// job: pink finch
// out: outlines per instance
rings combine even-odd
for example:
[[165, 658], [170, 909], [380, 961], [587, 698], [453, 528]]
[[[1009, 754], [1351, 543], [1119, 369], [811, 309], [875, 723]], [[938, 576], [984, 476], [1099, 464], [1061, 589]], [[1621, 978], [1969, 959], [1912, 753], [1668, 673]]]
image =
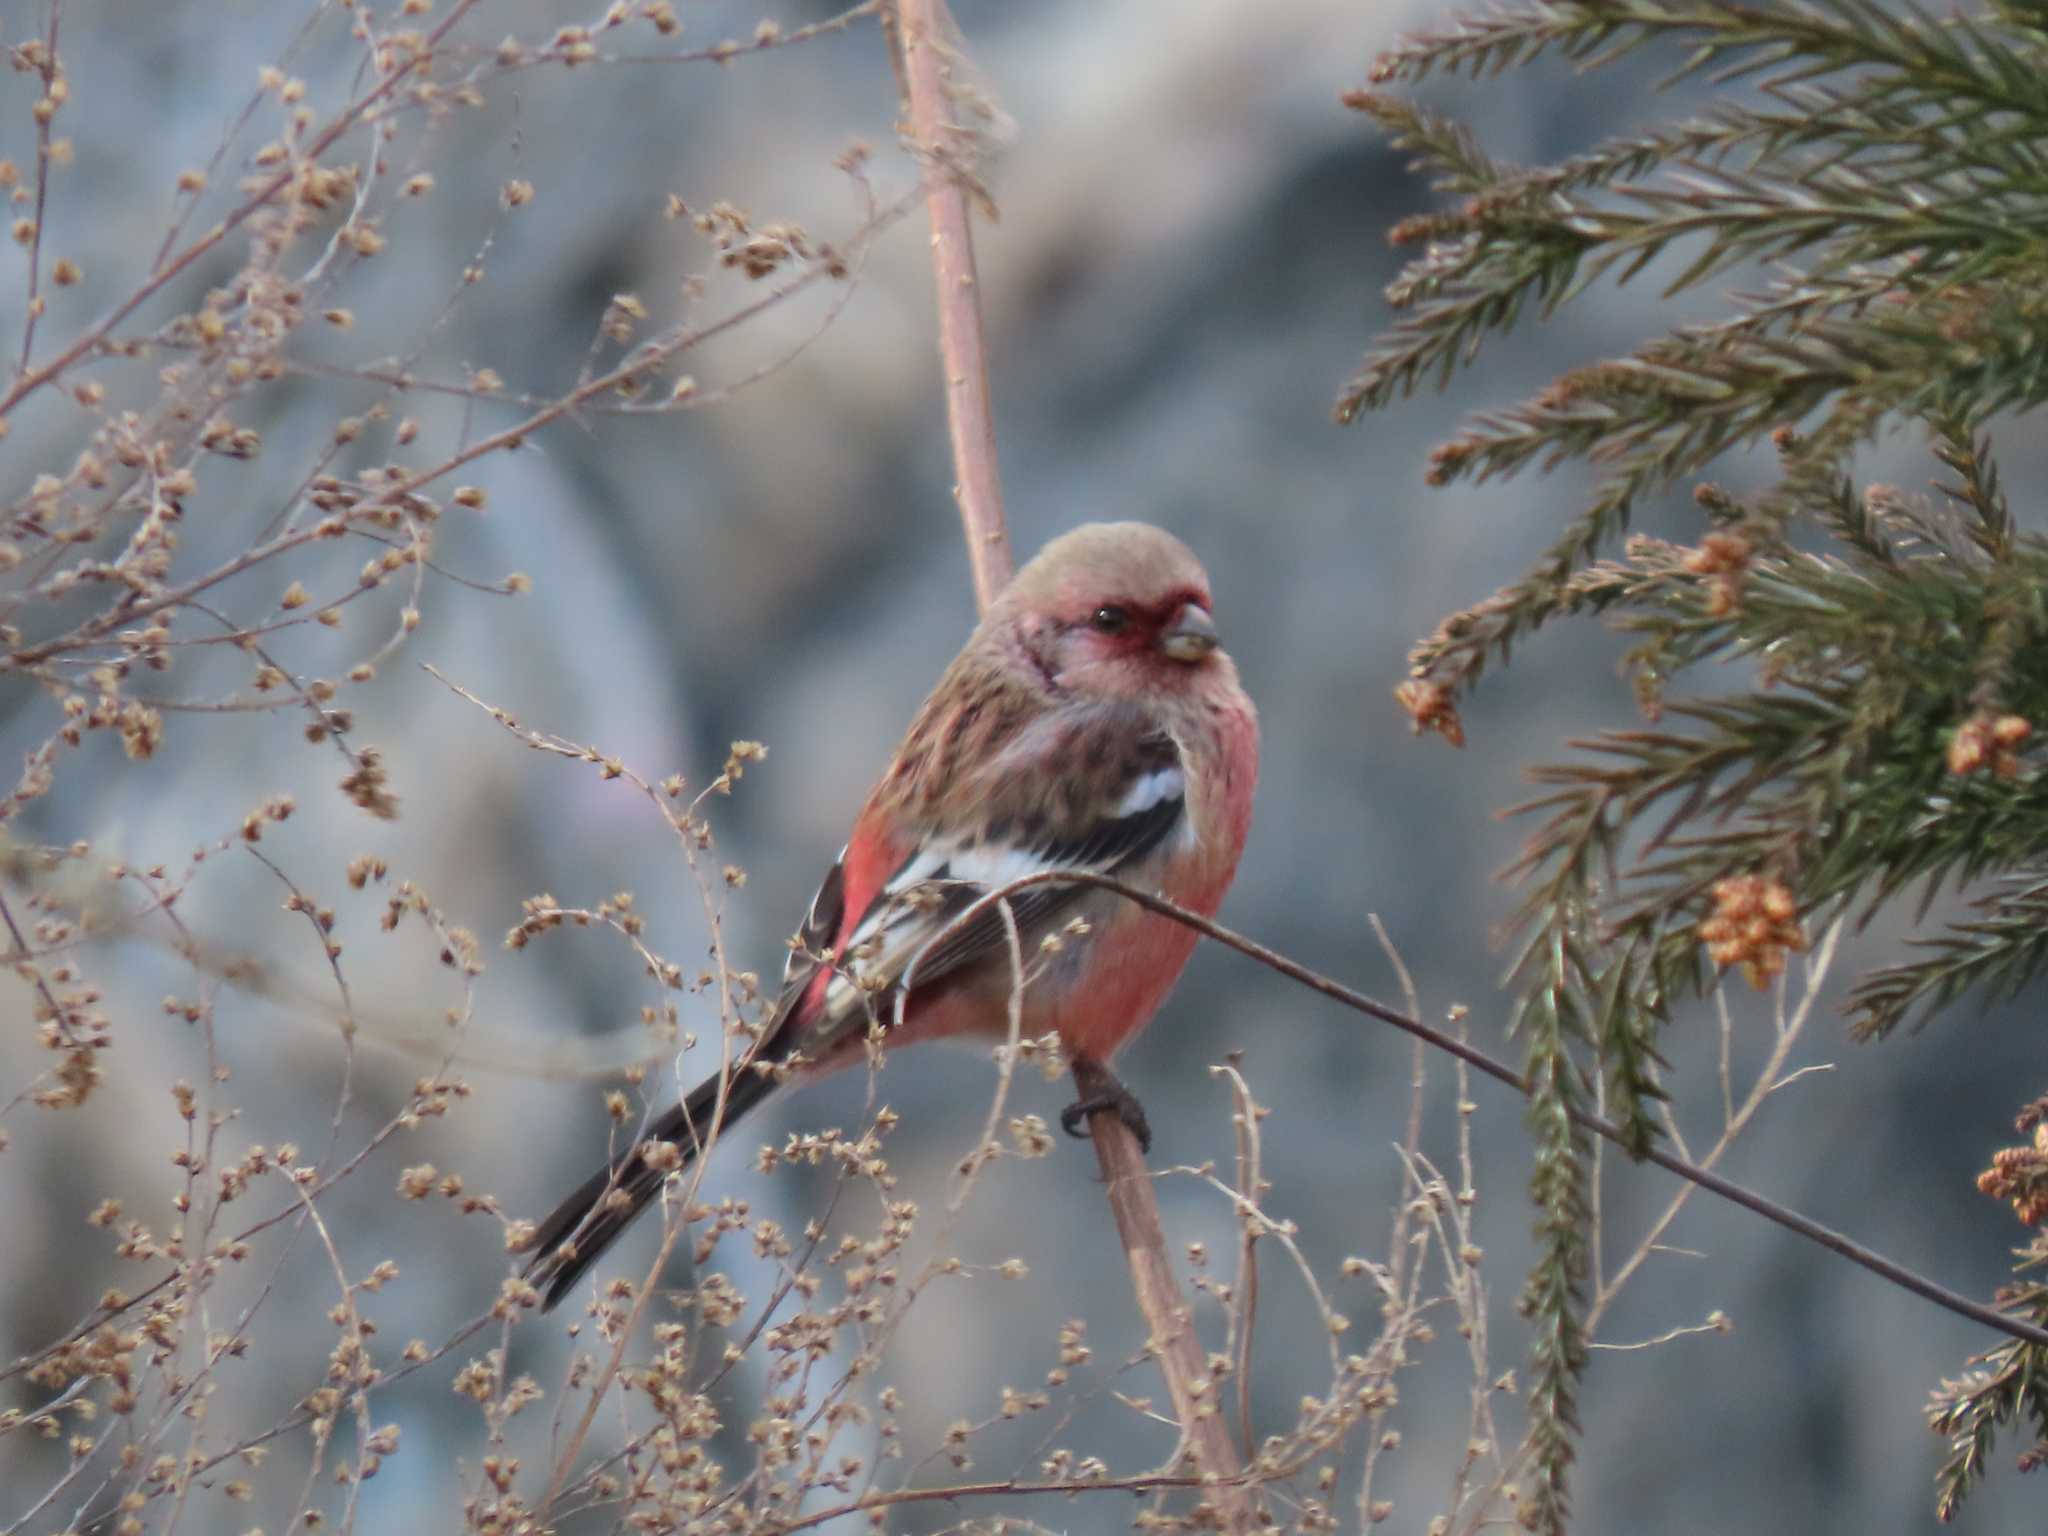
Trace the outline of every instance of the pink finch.
[[[1257, 715], [1216, 635], [1206, 573], [1180, 540], [1142, 523], [1085, 525], [1051, 542], [1001, 593], [924, 704], [855, 822], [848, 844], [820, 888], [788, 960], [778, 1002], [744, 1058], [653, 1122], [646, 1141], [576, 1189], [537, 1229], [530, 1273], [554, 1306], [682, 1164], [791, 1075], [827, 1074], [864, 1059], [871, 1030], [884, 1029], [889, 1047], [934, 1037], [1007, 1035], [1015, 975], [1008, 927], [993, 905], [956, 929], [955, 922], [977, 899], [1021, 877], [1054, 870], [1110, 874], [1212, 916], [1232, 879], [1248, 832], [1258, 761]], [[1086, 1095], [1061, 1117], [1075, 1135], [1088, 1114], [1113, 1109], [1147, 1142], [1143, 1113], [1106, 1064], [1151, 1018], [1182, 971], [1197, 936], [1100, 888], [1049, 881], [1007, 898], [1029, 973], [1021, 998], [1023, 1037], [1056, 1033]], [[644, 1154], [653, 1141], [672, 1145], [681, 1156]]]

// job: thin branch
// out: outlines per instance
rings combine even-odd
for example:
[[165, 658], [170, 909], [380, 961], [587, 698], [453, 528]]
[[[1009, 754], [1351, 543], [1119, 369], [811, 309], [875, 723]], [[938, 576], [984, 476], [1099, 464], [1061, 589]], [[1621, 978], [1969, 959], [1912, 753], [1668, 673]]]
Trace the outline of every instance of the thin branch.
[[[1258, 1306], [1259, 1278], [1256, 1244], [1265, 1224], [1253, 1218], [1253, 1210], [1241, 1210], [1239, 1260], [1235, 1290], [1237, 1302], [1232, 1372], [1236, 1379], [1239, 1440], [1244, 1458], [1253, 1460], [1258, 1452], [1252, 1425], [1251, 1385], [1252, 1357]], [[1235, 1107], [1234, 1118], [1238, 1150], [1236, 1175], [1241, 1202], [1255, 1210], [1266, 1187], [1262, 1175], [1262, 1148], [1258, 1128], [1261, 1111], [1254, 1101], [1233, 1055], [1229, 1066], [1210, 1070], [1225, 1073], [1231, 1085]]]
[[0, 892], [0, 916], [14, 945], [14, 953], [0, 958], [0, 962], [12, 965], [19, 973], [30, 979], [48, 1010], [52, 1026], [67, 1049], [76, 1050], [95, 1047], [98, 1042], [81, 1040], [72, 1028], [71, 1013], [58, 1000], [41, 971], [30, 959], [32, 952], [25, 936], [4, 896]]
[[944, 0], [896, 0], [895, 20], [913, 147], [925, 162], [925, 192], [931, 225], [940, 350], [955, 477], [955, 494], [966, 538], [978, 606], [984, 610], [1009, 580], [1013, 567], [998, 474], [986, 348], [971, 230], [967, 136], [955, 120], [950, 85], [953, 28]]
[[[0, 416], [5, 414], [26, 397], [61, 375], [79, 360], [97, 350], [110, 333], [172, 280], [226, 240], [234, 230], [271, 205], [272, 200], [289, 185], [297, 169], [288, 165], [259, 187], [239, 207], [166, 264], [159, 262], [145, 282], [49, 363], [19, 375], [0, 401]], [[447, 16], [428, 34], [423, 47], [334, 119], [307, 148], [303, 160], [314, 163], [434, 56], [434, 49], [476, 5], [478, 0], [458, 0]]]
[[1152, 1490], [1193, 1488], [1201, 1485], [1196, 1478], [1160, 1473], [1091, 1481], [1073, 1479], [1034, 1481], [1013, 1479], [987, 1482], [872, 1492], [842, 1504], [807, 1511], [774, 1527], [783, 1536], [824, 1525], [848, 1516], [899, 1506], [1007, 1495], [1060, 1495], [1070, 1497], [1084, 1493], [1113, 1492], [1128, 1496]]
[[1683, 1337], [1711, 1333], [1724, 1335], [1732, 1331], [1732, 1325], [1725, 1314], [1718, 1311], [1709, 1314], [1708, 1320], [1700, 1324], [1675, 1326], [1651, 1338], [1630, 1343], [1588, 1342], [1588, 1349], [1618, 1352], [1633, 1352], [1659, 1347]]
[[46, 51], [40, 70], [45, 95], [37, 110], [37, 165], [32, 232], [30, 236], [25, 314], [17, 375], [25, 375], [29, 370], [37, 324], [45, 304], [39, 289], [53, 147], [51, 126], [59, 99], [56, 87], [59, 80], [58, 42], [61, 0], [52, 0], [44, 46]]
[[[1039, 884], [1068, 883], [1111, 891], [1159, 916], [1175, 921], [1349, 1008], [1409, 1033], [1526, 1096], [1530, 1090], [1522, 1075], [1498, 1059], [1453, 1036], [1376, 1001], [1284, 955], [1148, 891], [1109, 876], [1079, 871], [1047, 871], [1015, 880], [988, 893], [963, 910], [933, 942], [975, 920], [993, 904]], [[1782, 1204], [1653, 1145], [1642, 1158], [1825, 1248], [1915, 1295], [2004, 1335], [2048, 1347], [2048, 1330], [1948, 1289]], [[1568, 1108], [1571, 1119], [1586, 1130], [1618, 1145], [1627, 1146], [1622, 1130], [1599, 1116]], [[1114, 1117], [1096, 1116], [1096, 1124]]]
[[[480, 457], [524, 445], [539, 429], [577, 411], [585, 403], [653, 371], [674, 356], [730, 330], [834, 274], [834, 265], [818, 261], [774, 289], [700, 329], [673, 331], [666, 339], [650, 343], [616, 368], [587, 382], [510, 426], [468, 444], [438, 464], [389, 483], [354, 509], [354, 516], [399, 504]], [[114, 615], [87, 620], [66, 634], [0, 656], [0, 671], [31, 667], [64, 651], [96, 642], [121, 625], [132, 625], [165, 609], [188, 605], [193, 597], [262, 562], [325, 536], [318, 525], [288, 532], [242, 553], [180, 587], [123, 605]], [[899, 202], [879, 211], [871, 227], [856, 233], [855, 240], [872, 239], [904, 213], [905, 205]]]
[[1166, 1242], [1151, 1179], [1134, 1135], [1116, 1114], [1096, 1114], [1089, 1122], [1107, 1194], [1130, 1269], [1134, 1292], [1152, 1330], [1149, 1342], [1165, 1377], [1185, 1446], [1191, 1451], [1225, 1530], [1248, 1530], [1252, 1516], [1247, 1491], [1239, 1481], [1239, 1465], [1193, 1323], [1192, 1312], [1183, 1299], [1166, 1252]]
[[[1402, 1305], [1403, 1296], [1413, 1297], [1421, 1282], [1427, 1252], [1415, 1252], [1408, 1232], [1418, 1204], [1406, 1186], [1399, 1190], [1394, 1203], [1387, 1252], [1382, 1339], [1398, 1350], [1411, 1334], [1419, 1311], [1412, 1303]], [[1448, 1287], [1453, 1303], [1460, 1303], [1461, 1331], [1471, 1348], [1484, 1352], [1483, 1306], [1477, 1299], [1480, 1281], [1474, 1267], [1458, 1262], [1449, 1252], [1441, 1209], [1432, 1202], [1428, 1207], [1430, 1224], [1446, 1247]], [[1413, 1045], [1409, 1113], [1399, 1152], [1411, 1183], [1423, 1158], [1421, 1143], [1427, 1083], [1428, 1046], [1418, 1038]], [[1407, 965], [1377, 913], [1367, 913], [1368, 924], [1395, 973], [1409, 1013], [1419, 1017], [1422, 1011], [1418, 992]], [[1389, 1448], [1384, 1439], [1368, 1438], [1356, 1500], [1362, 1529], [1372, 1522], [1374, 1478], [1381, 1455]], [[1458, 1122], [1462, 1138], [1469, 1133], [1469, 1118], [1461, 1110]], [[1486, 1401], [1485, 1373], [1481, 1371], [1477, 1401]], [[1247, 1455], [1253, 1442], [1246, 1433]], [[1240, 1392], [1249, 1390], [1241, 1380]]]
[[[1769, 1096], [1811, 1070], [1827, 1070], [1825, 1063], [1780, 1075], [1816, 1004], [1845, 922], [1839, 918], [1827, 931], [1806, 967], [1806, 980], [1800, 1001], [1788, 1014], [1784, 1007], [1783, 976], [1780, 980], [1779, 1020], [1773, 1049], [1743, 1102], [1729, 1110], [1720, 1134], [1699, 1162], [1709, 1170], [1719, 1163]], [[1681, 1213], [1691, 1189], [1677, 1191], [1627, 1260], [1609, 1277], [1596, 1269], [1596, 1295], [1588, 1309], [1586, 1324], [1590, 1336], [1613, 1297], [1653, 1252], [1662, 1251], [1662, 1239]], [[1723, 1003], [1723, 1038], [1733, 1033]]]

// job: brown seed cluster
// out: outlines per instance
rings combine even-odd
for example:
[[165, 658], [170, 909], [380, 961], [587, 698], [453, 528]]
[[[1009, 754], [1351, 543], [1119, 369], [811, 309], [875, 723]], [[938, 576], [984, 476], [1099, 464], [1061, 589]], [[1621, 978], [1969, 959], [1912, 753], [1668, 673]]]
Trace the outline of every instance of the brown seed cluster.
[[1737, 533], [1717, 532], [1706, 535], [1698, 548], [1691, 551], [1682, 563], [1688, 573], [1708, 578], [1706, 612], [1717, 619], [1731, 614], [1738, 605], [1743, 585], [1753, 560], [1754, 548], [1748, 539]]
[[700, 233], [712, 240], [722, 266], [739, 270], [750, 279], [763, 279], [790, 263], [821, 261], [836, 274], [843, 269], [842, 259], [831, 245], [814, 241], [801, 226], [787, 221], [756, 226], [747, 213], [728, 202], [719, 201], [702, 213], [692, 213], [678, 201], [671, 202], [671, 217], [689, 216]]
[[2048, 1222], [2048, 1121], [2034, 1124], [2031, 1145], [2000, 1149], [1994, 1156], [1990, 1167], [1978, 1176], [1977, 1185], [1980, 1192], [1992, 1198], [2009, 1201], [2018, 1220], [2025, 1226], [2039, 1227]]
[[398, 814], [398, 796], [389, 788], [389, 775], [376, 748], [366, 746], [357, 751], [354, 769], [339, 782], [344, 794], [356, 804], [381, 820], [394, 820]]
[[1739, 966], [1752, 986], [1761, 990], [1783, 972], [1788, 952], [1803, 952], [1807, 947], [1794, 893], [1779, 880], [1758, 874], [1727, 877], [1713, 884], [1714, 912], [1700, 924], [1699, 935], [1715, 965], [1723, 969]]
[[1949, 772], [1958, 776], [1967, 776], [1988, 767], [1996, 777], [2006, 780], [2017, 779], [2021, 769], [2019, 749], [2032, 735], [2031, 723], [2016, 714], [1993, 715], [1988, 711], [1978, 711], [1958, 728], [1947, 749], [1946, 765]]
[[1394, 698], [1410, 716], [1414, 733], [1419, 735], [1431, 731], [1438, 733], [1453, 747], [1462, 747], [1465, 743], [1465, 735], [1452, 691], [1443, 685], [1411, 676], [1394, 689]]

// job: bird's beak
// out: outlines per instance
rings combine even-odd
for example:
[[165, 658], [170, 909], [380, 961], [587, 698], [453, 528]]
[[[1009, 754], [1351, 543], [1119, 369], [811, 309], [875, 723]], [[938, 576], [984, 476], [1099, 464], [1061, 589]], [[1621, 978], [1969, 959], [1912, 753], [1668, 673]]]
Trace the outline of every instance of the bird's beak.
[[1190, 602], [1184, 605], [1171, 624], [1158, 637], [1158, 647], [1167, 656], [1177, 661], [1188, 663], [1200, 661], [1219, 645], [1219, 635], [1208, 612], [1197, 603]]

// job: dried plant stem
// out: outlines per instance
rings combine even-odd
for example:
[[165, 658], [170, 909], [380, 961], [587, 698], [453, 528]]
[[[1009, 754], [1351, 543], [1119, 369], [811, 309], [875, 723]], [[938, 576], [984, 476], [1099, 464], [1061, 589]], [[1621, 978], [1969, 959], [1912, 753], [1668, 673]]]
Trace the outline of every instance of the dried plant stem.
[[[1788, 1016], [1781, 1010], [1772, 1051], [1741, 1104], [1737, 1106], [1724, 1086], [1725, 1119], [1722, 1131], [1698, 1163], [1705, 1169], [1715, 1168], [1767, 1099], [1791, 1080], [1784, 1075], [1785, 1064], [1820, 996], [1821, 984], [1829, 970], [1844, 923], [1840, 918], [1827, 929], [1809, 964], [1805, 992]], [[1598, 1275], [1595, 1295], [1587, 1313], [1586, 1326], [1589, 1340], [1612, 1300], [1658, 1246], [1697, 1186], [1689, 1184], [1677, 1190], [1627, 1259], [1611, 1276]], [[1724, 1041], [1729, 1033], [1725, 994], [1716, 994], [1716, 1004], [1722, 1010]]]
[[[61, 1005], [40, 971], [32, 971], [36, 989], [49, 1013], [51, 1023], [69, 1048], [77, 1049], [87, 1044], [79, 1039], [72, 1028], [70, 1012]], [[0, 917], [14, 946], [12, 955], [4, 957], [5, 963], [28, 970], [31, 947], [5, 898], [4, 893], [0, 893]]]
[[[37, 325], [43, 306], [40, 288], [43, 242], [52, 156], [51, 114], [38, 115], [36, 183], [32, 232], [30, 237], [26, 303], [18, 374], [28, 373]], [[61, 5], [54, 0], [50, 7], [41, 70], [45, 93], [49, 92], [58, 79], [58, 42]]]
[[[556, 1455], [545, 1494], [537, 1507], [545, 1517], [552, 1514], [570, 1480], [572, 1471], [613, 1383], [626, 1368], [627, 1352], [673, 1252], [691, 1225], [686, 1214], [696, 1205], [707, 1161], [700, 1156], [692, 1169], [673, 1214], [668, 1213], [661, 1245], [633, 1297], [631, 1307], [616, 1333], [611, 1350], [588, 1389], [587, 1398], [565, 1448]], [[722, 1117], [724, 1094], [721, 1090], [717, 1116]], [[714, 1125], [711, 1136], [715, 1140], [718, 1127]]]
[[1126, 1254], [1136, 1297], [1151, 1329], [1150, 1345], [1165, 1377], [1186, 1449], [1192, 1453], [1216, 1510], [1220, 1529], [1246, 1531], [1252, 1524], [1249, 1497], [1241, 1481], [1238, 1459], [1216, 1399], [1193, 1322], [1167, 1256], [1165, 1237], [1150, 1175], [1134, 1135], [1115, 1114], [1095, 1114], [1089, 1122], [1111, 1208]]
[[1010, 579], [1013, 569], [998, 473], [986, 347], [972, 239], [967, 179], [947, 81], [950, 21], [943, 0], [896, 0], [896, 28], [913, 141], [926, 163], [925, 193], [931, 225], [940, 350], [958, 506], [966, 539], [978, 606], [983, 610]]
[[[8, 412], [24, 398], [48, 384], [100, 347], [115, 329], [172, 280], [198, 262], [242, 224], [272, 204], [272, 200], [290, 184], [296, 168], [289, 166], [273, 175], [236, 209], [175, 257], [154, 267], [148, 279], [48, 363], [32, 369], [25, 365], [0, 400], [0, 416]], [[427, 65], [435, 50], [479, 1], [459, 0], [413, 53], [335, 119], [305, 149], [300, 159], [314, 164], [380, 104]]]

